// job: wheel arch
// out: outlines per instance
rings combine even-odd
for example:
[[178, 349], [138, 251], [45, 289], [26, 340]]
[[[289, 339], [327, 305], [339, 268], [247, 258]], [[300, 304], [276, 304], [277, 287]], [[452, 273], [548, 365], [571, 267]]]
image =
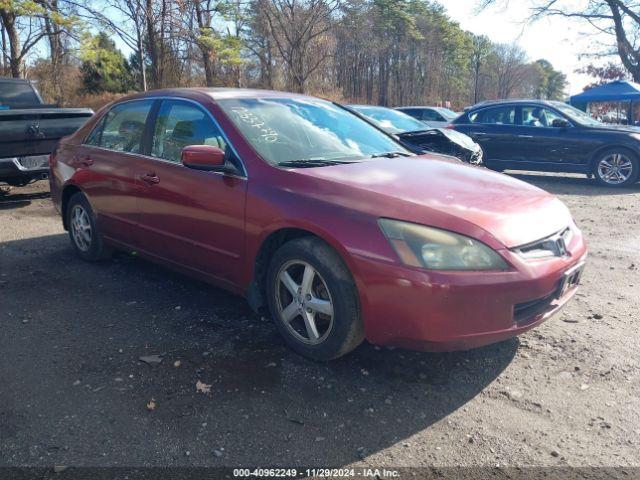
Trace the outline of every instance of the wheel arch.
[[62, 218], [64, 230], [68, 230], [69, 227], [67, 220], [67, 209], [69, 201], [72, 196], [77, 193], [84, 193], [81, 188], [74, 184], [68, 184], [63, 188], [61, 198], [60, 210]]
[[622, 149], [632, 154], [636, 159], [636, 160], [640, 161], [640, 155], [630, 146], [623, 143], [618, 143], [614, 144], [606, 144], [601, 146], [594, 151], [589, 161], [589, 172], [593, 173], [598, 159], [602, 154], [610, 150]]
[[313, 227], [300, 225], [296, 226], [281, 226], [273, 229], [266, 234], [262, 240], [251, 265], [252, 270], [251, 279], [247, 292], [247, 299], [250, 306], [255, 312], [260, 313], [266, 308], [266, 279], [270, 259], [280, 246], [294, 239], [305, 237], [314, 237], [324, 242], [336, 252], [353, 276], [353, 272], [352, 267], [346, 257], [346, 251], [338, 241], [329, 235], [323, 232], [319, 232]]

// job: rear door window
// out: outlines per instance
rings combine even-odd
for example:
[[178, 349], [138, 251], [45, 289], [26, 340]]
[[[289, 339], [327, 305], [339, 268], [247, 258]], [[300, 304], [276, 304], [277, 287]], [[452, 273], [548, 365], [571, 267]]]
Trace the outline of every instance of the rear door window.
[[516, 113], [516, 106], [499, 106], [501, 107], [486, 108], [469, 114], [468, 117], [471, 123], [478, 124], [509, 125], [515, 125]]
[[112, 108], [96, 126], [89, 136], [87, 137], [86, 144], [100, 147], [116, 151], [134, 153], [142, 153], [143, 146], [142, 141], [146, 122], [154, 100], [142, 100], [140, 101], [128, 102], [117, 105]]
[[226, 150], [226, 143], [219, 128], [214, 123], [206, 112], [197, 106], [187, 102], [176, 100], [164, 100], [158, 113], [154, 132], [151, 152], [152, 156], [177, 163], [181, 163], [181, 154], [184, 147], [194, 145], [209, 145], [221, 148], [222, 150]]

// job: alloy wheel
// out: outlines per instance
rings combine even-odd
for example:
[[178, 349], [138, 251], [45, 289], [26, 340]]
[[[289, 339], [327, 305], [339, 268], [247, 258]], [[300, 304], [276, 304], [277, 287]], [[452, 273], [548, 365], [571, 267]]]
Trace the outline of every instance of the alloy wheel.
[[599, 161], [597, 168], [598, 177], [606, 183], [613, 185], [618, 185], [627, 181], [631, 176], [633, 172], [633, 163], [629, 157], [622, 153], [613, 153], [606, 156]]
[[70, 225], [73, 238], [78, 249], [83, 252], [89, 251], [91, 247], [92, 237], [92, 231], [91, 224], [88, 213], [82, 205], [74, 205], [72, 212]]
[[334, 305], [327, 284], [316, 269], [308, 263], [300, 260], [291, 260], [283, 265], [278, 273], [276, 281], [276, 305], [279, 318], [287, 328], [294, 338], [304, 343], [313, 345], [318, 344], [325, 340], [331, 331], [334, 321]]

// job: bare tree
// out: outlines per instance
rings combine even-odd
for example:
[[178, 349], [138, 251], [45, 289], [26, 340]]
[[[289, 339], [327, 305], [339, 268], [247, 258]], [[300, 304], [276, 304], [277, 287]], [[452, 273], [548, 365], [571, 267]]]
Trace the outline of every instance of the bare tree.
[[[610, 36], [612, 40], [610, 48], [595, 53], [596, 56], [603, 56], [618, 55], [622, 63], [636, 82], [640, 82], [640, 0], [587, 0], [586, 5], [568, 0], [530, 0], [532, 4], [532, 21], [547, 16], [557, 16], [584, 21], [591, 26], [594, 32]], [[480, 0], [481, 9], [505, 0]]]
[[487, 37], [483, 36], [474, 36], [473, 41], [473, 48], [471, 64], [473, 75], [473, 104], [477, 103], [480, 99], [481, 78], [484, 65], [491, 53], [493, 45]]
[[527, 68], [526, 61], [526, 54], [521, 48], [514, 44], [500, 44], [495, 47], [492, 66], [495, 71], [497, 82], [497, 96], [500, 98], [510, 98], [524, 82], [527, 75], [531, 71]]
[[313, 56], [309, 55], [310, 51], [333, 26], [333, 16], [340, 4], [340, 0], [258, 0], [257, 5], [260, 12], [265, 18], [275, 45], [287, 67], [290, 90], [297, 92], [304, 92], [307, 79], [331, 56], [331, 51], [327, 49], [319, 51]]
[[42, 27], [42, 22], [43, 14], [41, 9], [34, 4], [30, 3], [14, 2], [5, 2], [0, 8], [0, 18], [7, 36], [9, 47], [8, 56], [9, 66], [9, 70], [12, 77], [17, 78], [22, 76], [24, 61], [27, 56], [34, 47], [46, 36], [46, 32]]

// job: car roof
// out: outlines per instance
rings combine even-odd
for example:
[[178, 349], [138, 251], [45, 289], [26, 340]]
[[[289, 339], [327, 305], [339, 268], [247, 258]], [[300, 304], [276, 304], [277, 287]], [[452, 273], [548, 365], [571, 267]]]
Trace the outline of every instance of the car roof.
[[392, 108], [383, 106], [375, 105], [355, 104], [348, 104], [345, 106], [352, 108], [369, 108], [382, 109], [386, 109], [393, 110]]
[[318, 98], [306, 95], [280, 91], [256, 89], [234, 88], [198, 87], [190, 87], [188, 88], [175, 88], [151, 90], [146, 92], [135, 93], [118, 100], [141, 99], [151, 97], [172, 96], [189, 98], [194, 96], [194, 94], [206, 95], [210, 97], [215, 101], [229, 99], [252, 98], [307, 98], [305, 99]]
[[562, 103], [562, 102], [546, 100], [538, 99], [501, 99], [499, 100], [489, 100], [478, 103], [465, 109], [467, 111], [473, 110], [490, 106], [512, 105], [531, 104], [536, 104], [550, 106], [554, 106], [558, 103]]
[[408, 106], [394, 107], [399, 110], [404, 109], [422, 108], [425, 109], [437, 109], [442, 107], [426, 106], [422, 105], [424, 106]]

